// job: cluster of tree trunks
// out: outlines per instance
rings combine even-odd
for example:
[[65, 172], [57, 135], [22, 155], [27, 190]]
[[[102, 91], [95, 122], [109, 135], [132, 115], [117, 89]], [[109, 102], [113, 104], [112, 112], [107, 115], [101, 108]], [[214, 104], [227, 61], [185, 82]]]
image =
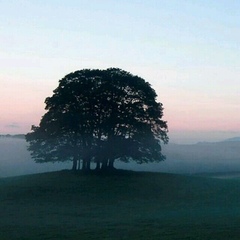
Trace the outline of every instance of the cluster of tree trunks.
[[[103, 160], [98, 159], [100, 160], [95, 160], [95, 166], [94, 170], [100, 171], [111, 170], [115, 169], [114, 166], [114, 159], [101, 159]], [[73, 161], [72, 170], [75, 171], [79, 170], [86, 171], [90, 171], [91, 169], [91, 163], [90, 159], [80, 160], [75, 158]]]

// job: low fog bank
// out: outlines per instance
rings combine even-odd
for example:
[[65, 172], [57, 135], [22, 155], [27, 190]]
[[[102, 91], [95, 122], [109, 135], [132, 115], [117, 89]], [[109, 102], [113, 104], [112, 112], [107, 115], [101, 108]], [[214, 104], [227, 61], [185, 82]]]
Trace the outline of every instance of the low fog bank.
[[[227, 141], [229, 142], [209, 143], [200, 143], [191, 145], [169, 144], [163, 146], [163, 154], [167, 157], [166, 161], [158, 163], [140, 165], [133, 163], [126, 163], [116, 162], [115, 166], [118, 168], [141, 171], [155, 171], [171, 173], [190, 174], [206, 173], [225, 172], [240, 172], [240, 141]], [[27, 144], [24, 139], [2, 138], [0, 141], [0, 177], [4, 177], [29, 174], [66, 169], [71, 169], [71, 162], [61, 163], [48, 163], [38, 164], [34, 162], [27, 150]]]
[[190, 145], [173, 144], [163, 145], [163, 153], [166, 157], [166, 160], [164, 162], [149, 164], [136, 165], [130, 163], [129, 166], [125, 165], [124, 168], [129, 168], [133, 170], [146, 171], [157, 171], [171, 173], [190, 174], [209, 173], [240, 172], [240, 141], [232, 142], [203, 143], [194, 144]]
[[34, 162], [30, 155], [30, 153], [27, 149], [27, 143], [24, 139], [18, 138], [20, 139], [10, 138], [0, 138], [0, 177], [16, 176], [21, 175], [37, 173], [45, 172], [50, 171], [55, 171], [63, 169], [70, 168], [71, 164], [70, 162], [66, 163], [54, 163], [38, 164]]

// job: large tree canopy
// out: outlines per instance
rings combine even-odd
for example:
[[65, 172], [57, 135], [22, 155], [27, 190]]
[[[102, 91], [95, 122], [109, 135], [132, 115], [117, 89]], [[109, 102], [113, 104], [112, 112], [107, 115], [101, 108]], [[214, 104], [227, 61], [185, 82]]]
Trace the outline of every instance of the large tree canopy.
[[73, 169], [80, 168], [80, 162], [82, 162], [82, 169], [90, 169], [90, 163], [95, 161], [97, 169], [113, 168], [113, 164], [116, 159], [127, 162], [134, 161], [138, 163], [157, 162], [165, 159], [161, 152], [161, 143], [168, 143], [167, 128], [167, 123], [162, 120], [163, 114], [163, 109], [162, 104], [156, 101], [156, 93], [149, 84], [143, 79], [120, 69], [111, 68], [104, 70], [92, 70], [86, 69], [74, 72], [67, 75], [59, 81], [59, 85], [54, 91], [53, 95], [45, 100], [47, 113], [42, 117], [39, 126], [33, 126], [31, 132], [26, 135], [26, 139], [29, 143], [29, 149], [33, 158], [38, 162], [73, 161]]

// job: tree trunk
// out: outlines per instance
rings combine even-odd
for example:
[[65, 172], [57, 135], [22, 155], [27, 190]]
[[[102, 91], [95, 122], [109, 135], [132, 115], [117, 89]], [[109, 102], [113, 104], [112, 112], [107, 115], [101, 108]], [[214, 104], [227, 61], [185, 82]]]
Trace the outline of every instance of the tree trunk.
[[102, 161], [101, 171], [102, 170], [106, 170], [108, 166], [108, 159], [106, 159]]
[[85, 171], [90, 171], [90, 166], [91, 162], [90, 159], [83, 159], [82, 164], [82, 170]]
[[79, 158], [78, 162], [78, 166], [77, 169], [80, 170], [81, 166], [80, 167], [81, 163], [81, 160]]
[[81, 170], [85, 171], [86, 169], [86, 160], [84, 158], [82, 161], [82, 169]]
[[86, 162], [86, 171], [90, 171], [90, 163], [91, 163], [90, 159], [87, 159]]
[[77, 157], [75, 156], [74, 155], [73, 162], [72, 170], [75, 171], [77, 170]]
[[110, 159], [108, 165], [108, 167], [110, 170], [115, 169], [114, 166], [114, 159]]

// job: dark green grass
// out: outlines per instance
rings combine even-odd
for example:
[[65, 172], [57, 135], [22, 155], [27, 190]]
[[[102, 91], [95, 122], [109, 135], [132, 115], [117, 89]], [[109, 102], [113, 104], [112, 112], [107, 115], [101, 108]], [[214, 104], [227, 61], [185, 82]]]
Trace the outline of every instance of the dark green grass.
[[236, 179], [214, 179], [202, 177], [193, 177], [169, 174], [123, 171], [105, 174], [74, 174], [69, 171], [56, 172], [11, 178], [0, 179], [0, 240], [9, 239], [110, 239], [221, 239], [239, 239], [240, 233], [239, 227], [240, 223], [240, 181]]

